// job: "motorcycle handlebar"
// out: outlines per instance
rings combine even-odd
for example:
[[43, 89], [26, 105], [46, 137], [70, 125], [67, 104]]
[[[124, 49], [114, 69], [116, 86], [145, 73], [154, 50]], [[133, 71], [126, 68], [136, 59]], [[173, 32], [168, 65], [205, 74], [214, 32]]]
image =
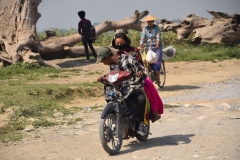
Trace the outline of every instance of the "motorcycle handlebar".
[[[104, 78], [106, 75], [102, 76], [100, 79], [100, 83], [105, 84], [112, 84], [107, 82], [108, 81], [104, 81]], [[136, 77], [140, 78], [140, 77], [138, 77], [136, 72], [132, 74], [132, 77]], [[145, 75], [145, 76], [142, 77], [144, 80], [146, 77], [146, 74], [144, 74], [144, 73], [143, 71], [143, 75]]]

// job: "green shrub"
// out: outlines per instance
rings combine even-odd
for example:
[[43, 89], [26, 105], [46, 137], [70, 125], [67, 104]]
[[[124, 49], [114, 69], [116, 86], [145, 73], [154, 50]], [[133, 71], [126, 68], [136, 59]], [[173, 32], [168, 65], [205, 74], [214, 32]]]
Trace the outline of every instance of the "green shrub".
[[47, 119], [42, 118], [36, 121], [34, 121], [32, 125], [35, 127], [41, 127], [39, 126], [46, 127], [54, 126], [58, 123], [48, 121]]
[[97, 37], [97, 38], [94, 44], [96, 46], [109, 46], [114, 36], [114, 33], [109, 31], [110, 32], [106, 32]]
[[177, 37], [176, 33], [175, 33], [171, 31], [169, 32], [161, 32], [161, 38], [163, 46], [167, 46], [172, 45], [175, 43], [176, 43], [177, 39]]
[[13, 127], [9, 125], [5, 125], [5, 126], [0, 127], [0, 142], [7, 143], [11, 141], [18, 141], [22, 139], [23, 138], [23, 134], [22, 133], [18, 131], [14, 131], [14, 128]]
[[49, 67], [37, 66], [29, 64], [18, 63], [18, 64], [14, 65], [16, 64], [8, 65], [10, 66], [0, 68], [0, 80], [2, 79], [6, 79], [17, 78], [22, 79], [19, 77], [23, 77], [24, 79], [33, 80], [38, 80], [39, 76], [41, 76], [45, 74], [56, 73], [60, 73], [65, 71], [62, 70]]
[[130, 38], [131, 42], [131, 45], [137, 47], [140, 45], [140, 38], [141, 32], [140, 31], [132, 30], [128, 30], [128, 34], [126, 35]]
[[176, 49], [176, 54], [174, 58], [168, 61], [191, 61], [195, 60], [202, 61], [209, 61], [222, 60], [235, 58], [239, 59], [240, 57], [240, 47], [237, 45], [240, 43], [227, 43], [211, 44], [207, 44], [197, 45], [186, 43], [182, 43], [184, 44], [173, 44], [173, 48], [174, 46]]
[[[208, 44], [196, 45], [191, 43], [191, 40], [193, 36], [193, 33], [189, 34], [188, 41], [184, 42], [178, 42], [176, 33], [169, 31], [171, 32], [161, 32], [161, 38], [163, 45], [163, 47], [167, 47], [171, 45], [176, 48], [177, 52], [176, 51], [176, 56], [171, 60], [169, 61], [191, 61], [193, 60], [212, 61], [216, 59], [220, 60], [234, 58], [240, 58], [240, 54], [239, 49], [240, 51], [239, 43], [226, 43], [212, 44]], [[110, 31], [104, 33], [99, 36], [94, 44], [96, 46], [109, 46], [111, 42], [114, 37], [114, 32]], [[139, 47], [140, 37], [141, 31], [138, 31], [130, 29], [129, 31], [128, 29], [128, 36], [131, 40], [131, 45], [135, 47]], [[51, 29], [57, 32], [57, 36], [64, 36], [73, 34], [77, 32], [77, 31], [72, 28], [71, 28], [66, 32], [62, 32], [62, 30], [56, 29]], [[32, 75], [27, 78], [30, 80], [38, 80], [38, 76]], [[8, 77], [6, 75], [11, 76], [11, 72], [9, 73], [5, 73], [5, 78], [6, 77]], [[44, 34], [39, 34], [40, 38], [44, 36]], [[75, 45], [82, 45], [82, 43], [79, 43]], [[1, 73], [0, 71], [0, 79], [2, 78]], [[52, 77], [56, 76], [57, 75], [52, 75]], [[19, 74], [25, 74], [20, 72]]]

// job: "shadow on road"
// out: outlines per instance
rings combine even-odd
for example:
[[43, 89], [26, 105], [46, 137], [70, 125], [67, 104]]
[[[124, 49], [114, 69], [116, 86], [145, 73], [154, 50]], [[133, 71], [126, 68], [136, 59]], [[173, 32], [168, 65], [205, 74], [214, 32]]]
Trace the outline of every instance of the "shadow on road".
[[191, 142], [190, 137], [196, 136], [193, 134], [188, 134], [186, 135], [172, 135], [148, 139], [146, 142], [143, 142], [133, 141], [128, 144], [124, 146], [124, 147], [128, 148], [125, 150], [124, 151], [122, 147], [122, 150], [119, 154], [124, 154], [132, 152], [138, 150], [145, 149], [153, 147], [162, 146], [174, 145], [189, 144]]
[[84, 59], [80, 59], [82, 60], [76, 59], [77, 60], [72, 59], [74, 60], [69, 60], [62, 62], [57, 63], [57, 65], [61, 67], [62, 68], [70, 68], [83, 66], [91, 64], [96, 62], [96, 60], [94, 59], [90, 59], [91, 62], [89, 63], [83, 62], [86, 60]]
[[171, 86], [164, 86], [163, 88], [159, 88], [158, 91], [171, 91], [182, 90], [191, 89], [195, 89], [202, 88], [198, 86], [184, 85], [173, 85]]

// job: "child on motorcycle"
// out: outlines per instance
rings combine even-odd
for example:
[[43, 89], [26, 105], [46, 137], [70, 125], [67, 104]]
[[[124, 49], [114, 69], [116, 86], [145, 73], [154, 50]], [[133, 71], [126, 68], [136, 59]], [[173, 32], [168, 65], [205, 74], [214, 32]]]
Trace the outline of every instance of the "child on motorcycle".
[[[143, 124], [144, 116], [144, 111], [146, 103], [146, 99], [145, 95], [142, 90], [143, 88], [143, 84], [145, 77], [146, 79], [146, 75], [144, 72], [144, 68], [138, 61], [137, 62], [133, 56], [124, 54], [118, 55], [113, 55], [110, 48], [108, 47], [102, 47], [98, 50], [97, 55], [97, 59], [96, 63], [100, 63], [101, 61], [104, 65], [108, 65], [111, 66], [110, 69], [118, 68], [119, 70], [126, 71], [132, 71], [133, 73], [133, 77], [131, 81], [131, 86], [134, 90], [132, 94], [126, 99], [126, 103], [130, 106], [134, 108], [134, 112], [132, 115], [132, 119], [137, 122], [138, 126], [137, 130], [137, 134], [144, 135], [144, 122]], [[101, 82], [102, 77], [98, 77], [97, 81]]]

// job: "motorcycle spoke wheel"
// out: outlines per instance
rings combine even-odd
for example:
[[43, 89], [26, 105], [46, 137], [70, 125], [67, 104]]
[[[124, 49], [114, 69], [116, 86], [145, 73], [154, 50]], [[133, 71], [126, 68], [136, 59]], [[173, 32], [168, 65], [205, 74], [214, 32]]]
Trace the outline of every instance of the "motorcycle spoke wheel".
[[116, 116], [112, 114], [109, 114], [104, 118], [100, 120], [100, 124], [99, 133], [101, 143], [105, 151], [111, 155], [116, 154], [120, 151], [122, 144], [122, 139], [121, 130], [119, 127], [119, 132], [117, 132], [116, 127]]

